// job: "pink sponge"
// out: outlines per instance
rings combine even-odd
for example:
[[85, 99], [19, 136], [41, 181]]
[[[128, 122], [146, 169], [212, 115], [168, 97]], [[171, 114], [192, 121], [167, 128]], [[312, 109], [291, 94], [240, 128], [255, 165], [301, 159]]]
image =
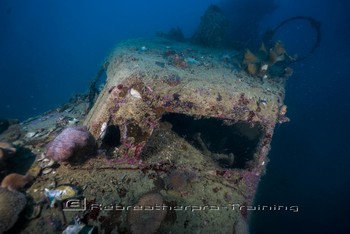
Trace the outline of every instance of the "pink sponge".
[[90, 133], [85, 126], [78, 126], [74, 127], [69, 127], [63, 130], [49, 145], [45, 156], [59, 162], [75, 159], [78, 157], [85, 157], [92, 154], [95, 149], [95, 141], [93, 137]]

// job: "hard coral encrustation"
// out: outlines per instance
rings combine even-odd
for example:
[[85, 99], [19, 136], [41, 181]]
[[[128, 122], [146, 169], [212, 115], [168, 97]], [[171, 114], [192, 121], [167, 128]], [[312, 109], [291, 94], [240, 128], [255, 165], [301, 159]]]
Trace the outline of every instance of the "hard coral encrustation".
[[6, 189], [2, 188], [0, 188], [0, 233], [3, 233], [11, 228], [16, 222], [18, 218], [19, 213], [22, 211], [26, 204], [26, 199], [25, 195], [19, 192], [14, 191], [10, 191]]
[[131, 234], [152, 233], [156, 233], [160, 226], [162, 222], [165, 218], [168, 210], [162, 209], [156, 209], [155, 206], [162, 206], [164, 202], [162, 196], [158, 193], [147, 193], [142, 195], [138, 201], [133, 207], [138, 207], [129, 211], [127, 218], [128, 223]]
[[18, 191], [24, 188], [27, 184], [33, 180], [33, 178], [30, 174], [22, 175], [15, 173], [11, 173], [4, 178], [1, 183], [1, 187], [7, 189], [11, 191]]
[[78, 126], [74, 127], [69, 127], [63, 130], [49, 145], [45, 156], [59, 162], [75, 160], [76, 159], [80, 160], [87, 156], [93, 154], [96, 148], [95, 140], [85, 126]]

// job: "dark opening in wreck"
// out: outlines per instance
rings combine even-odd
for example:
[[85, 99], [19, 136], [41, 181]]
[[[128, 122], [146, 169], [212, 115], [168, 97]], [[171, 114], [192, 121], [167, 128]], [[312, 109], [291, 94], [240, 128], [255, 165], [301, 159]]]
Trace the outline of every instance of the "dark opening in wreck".
[[204, 118], [198, 119], [192, 116], [174, 113], [168, 113], [162, 117], [161, 121], [168, 122], [172, 125], [172, 130], [191, 144], [203, 153], [203, 155], [210, 157], [220, 166], [224, 168], [238, 168], [242, 169], [246, 168], [248, 162], [252, 160], [256, 151], [259, 141], [263, 134], [262, 128], [258, 123], [253, 126], [245, 122], [239, 122], [231, 124], [227, 124], [222, 120], [214, 118]]
[[103, 138], [101, 147], [104, 148], [119, 147], [121, 144], [121, 135], [119, 127], [116, 125], [111, 125], [106, 128], [106, 132], [104, 137]]

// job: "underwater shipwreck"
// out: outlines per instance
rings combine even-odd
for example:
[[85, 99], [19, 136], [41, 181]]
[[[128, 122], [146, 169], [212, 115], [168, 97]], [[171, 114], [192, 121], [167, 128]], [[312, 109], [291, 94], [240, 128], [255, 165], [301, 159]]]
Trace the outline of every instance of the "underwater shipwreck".
[[281, 43], [277, 42], [270, 48], [261, 47], [257, 56], [247, 49], [244, 53], [232, 54], [226, 50], [181, 42], [163, 37], [136, 39], [120, 42], [102, 66], [107, 78], [100, 91], [94, 86], [87, 95], [77, 95], [67, 103], [41, 115], [22, 122], [2, 121], [0, 139], [0, 232], [47, 233], [190, 233], [198, 232], [215, 233], [219, 226], [222, 233], [247, 233], [248, 228], [249, 208], [253, 203], [259, 180], [265, 172], [271, 142], [276, 124], [289, 121], [284, 103], [286, 81], [292, 72], [291, 68], [277, 64], [287, 55]]

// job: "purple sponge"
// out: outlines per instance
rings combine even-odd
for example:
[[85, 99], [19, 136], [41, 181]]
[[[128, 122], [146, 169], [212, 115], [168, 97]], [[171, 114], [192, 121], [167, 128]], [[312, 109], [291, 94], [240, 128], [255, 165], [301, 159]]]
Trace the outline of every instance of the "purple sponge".
[[69, 127], [63, 130], [49, 145], [45, 156], [59, 162], [75, 159], [78, 157], [85, 157], [91, 155], [94, 151], [96, 146], [95, 141], [93, 137], [90, 133], [85, 126], [78, 126], [74, 127]]

